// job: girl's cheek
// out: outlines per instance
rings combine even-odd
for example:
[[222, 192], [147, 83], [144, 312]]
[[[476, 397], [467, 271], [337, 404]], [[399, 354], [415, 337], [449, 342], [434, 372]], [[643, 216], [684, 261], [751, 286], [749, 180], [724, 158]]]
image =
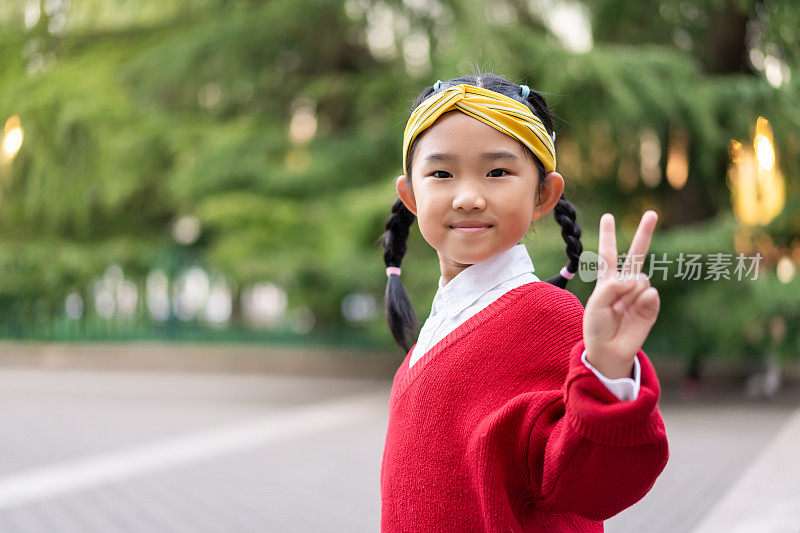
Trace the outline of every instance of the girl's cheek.
[[422, 201], [418, 203], [419, 208], [418, 213], [425, 217], [440, 216], [444, 212], [449, 205], [446, 198], [442, 197], [442, 195], [430, 194], [422, 196]]
[[437, 249], [440, 247], [440, 241], [442, 240], [442, 236], [433, 228], [430, 227], [427, 221], [419, 220], [419, 229], [422, 236], [429, 245]]

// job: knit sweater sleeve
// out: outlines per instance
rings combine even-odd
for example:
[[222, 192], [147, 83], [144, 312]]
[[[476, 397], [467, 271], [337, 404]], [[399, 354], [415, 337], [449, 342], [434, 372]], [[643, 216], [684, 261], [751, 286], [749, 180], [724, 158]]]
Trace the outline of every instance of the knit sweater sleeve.
[[561, 361], [567, 374], [559, 391], [550, 391], [546, 405], [536, 401], [538, 408], [528, 411], [521, 438], [525, 439], [527, 471], [534, 508], [553, 513], [569, 512], [595, 520], [605, 520], [636, 503], [649, 491], [666, 465], [669, 455], [665, 427], [657, 405], [660, 394], [660, 388], [655, 370], [643, 350], [638, 351], [641, 383], [638, 396], [632, 401], [620, 401], [580, 359], [584, 346], [582, 335], [583, 307], [574, 295], [567, 294], [568, 303], [555, 316], [552, 326], [566, 342], [553, 344], [555, 352], [548, 355], [553, 361]]

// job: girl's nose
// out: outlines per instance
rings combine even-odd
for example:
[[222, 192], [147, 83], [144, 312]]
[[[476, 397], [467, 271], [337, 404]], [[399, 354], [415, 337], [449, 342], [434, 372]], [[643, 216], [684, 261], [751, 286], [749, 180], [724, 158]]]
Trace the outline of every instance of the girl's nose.
[[471, 184], [466, 183], [459, 187], [453, 200], [453, 209], [462, 209], [467, 211], [476, 210], [484, 210], [486, 207], [486, 201], [484, 196], [478, 188]]

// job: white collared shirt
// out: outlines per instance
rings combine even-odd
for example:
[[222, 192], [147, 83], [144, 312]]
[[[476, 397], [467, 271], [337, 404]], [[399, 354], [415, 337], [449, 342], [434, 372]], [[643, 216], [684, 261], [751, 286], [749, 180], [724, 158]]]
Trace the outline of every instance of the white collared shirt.
[[[450, 282], [443, 286], [441, 276], [439, 280], [439, 287], [433, 300], [430, 316], [425, 322], [420, 332], [417, 342], [409, 359], [409, 367], [413, 366], [432, 347], [461, 324], [509, 291], [530, 282], [542, 282], [534, 273], [533, 263], [524, 244], [520, 244], [487, 260], [470, 266], [455, 276]], [[621, 400], [633, 400], [637, 398], [640, 385], [640, 365], [637, 357], [634, 358], [634, 378], [624, 378], [610, 379], [604, 376], [587, 361], [585, 349], [581, 357], [582, 362], [600, 379], [613, 394]]]

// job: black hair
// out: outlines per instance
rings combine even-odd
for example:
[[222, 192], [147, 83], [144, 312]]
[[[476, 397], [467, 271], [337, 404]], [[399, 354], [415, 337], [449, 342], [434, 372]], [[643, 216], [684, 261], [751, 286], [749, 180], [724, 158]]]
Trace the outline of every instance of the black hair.
[[[523, 98], [521, 87], [501, 76], [491, 73], [463, 76], [441, 82], [437, 88], [427, 87], [413, 102], [411, 112], [429, 96], [458, 84], [467, 84], [492, 90], [523, 103], [540, 119], [551, 136], [554, 132], [553, 117], [541, 93], [531, 89], [527, 98]], [[388, 276], [385, 297], [385, 305], [389, 328], [397, 344], [408, 351], [415, 340], [417, 327], [414, 309], [398, 275], [392, 274]], [[387, 267], [400, 267], [405, 252], [409, 230], [415, 218], [399, 198], [393, 205], [391, 214], [387, 220], [381, 241], [384, 248], [384, 261]], [[577, 214], [574, 205], [569, 202], [562, 193], [554, 209], [554, 216], [561, 229], [562, 237], [566, 243], [567, 270], [573, 274], [578, 270], [579, 258], [582, 252], [581, 229], [576, 220]], [[541, 179], [536, 187], [539, 191], [544, 181], [546, 173], [543, 162], [525, 146], [525, 152], [533, 158]], [[418, 137], [409, 147], [406, 164], [410, 182], [412, 161]], [[560, 274], [546, 281], [564, 289], [569, 280]]]

